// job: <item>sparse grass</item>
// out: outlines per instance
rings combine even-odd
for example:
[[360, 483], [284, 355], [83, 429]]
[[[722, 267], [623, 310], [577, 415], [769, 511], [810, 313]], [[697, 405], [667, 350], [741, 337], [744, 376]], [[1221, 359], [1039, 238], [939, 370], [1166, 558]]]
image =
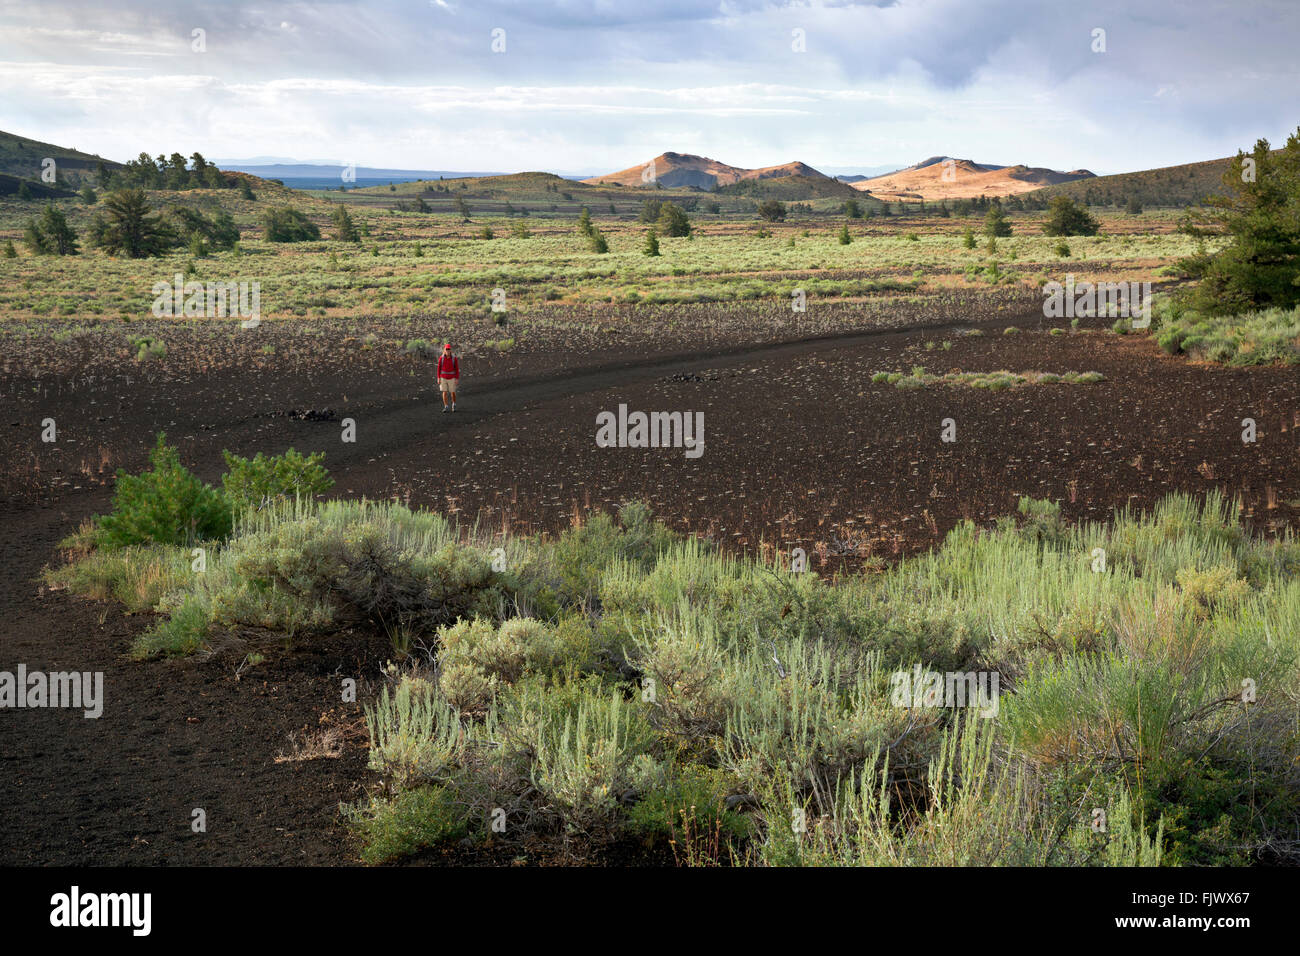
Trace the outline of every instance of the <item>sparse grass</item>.
[[1105, 380], [1105, 376], [1096, 371], [1082, 372], [1049, 373], [1033, 371], [1016, 373], [1003, 370], [988, 372], [951, 372], [940, 375], [927, 373], [923, 367], [918, 366], [913, 368], [910, 375], [897, 372], [880, 371], [873, 374], [870, 380], [876, 384], [891, 384], [900, 389], [917, 388], [941, 385], [959, 385], [996, 391], [1029, 385], [1058, 384], [1094, 384]]
[[1167, 316], [1161, 321], [1157, 339], [1161, 347], [1170, 354], [1187, 354], [1196, 358], [1236, 366], [1243, 366], [1279, 363], [1290, 365], [1300, 363], [1300, 310], [1270, 309], [1231, 317], [1206, 317], [1193, 312]]

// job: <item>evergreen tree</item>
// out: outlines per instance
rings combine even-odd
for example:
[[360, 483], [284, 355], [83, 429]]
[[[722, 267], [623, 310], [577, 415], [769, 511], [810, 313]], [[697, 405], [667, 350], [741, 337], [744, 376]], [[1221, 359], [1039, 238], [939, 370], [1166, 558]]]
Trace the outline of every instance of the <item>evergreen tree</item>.
[[689, 237], [691, 233], [691, 226], [685, 211], [677, 205], [671, 202], [664, 202], [656, 221], [657, 228], [667, 237]]
[[79, 250], [76, 232], [70, 227], [63, 211], [50, 202], [43, 211], [40, 228], [50, 251], [58, 255], [76, 255]]
[[996, 201], [990, 204], [985, 220], [984, 231], [989, 237], [1004, 237], [1012, 235], [1012, 227], [1006, 216], [1000, 203]]
[[644, 200], [637, 220], [642, 223], [653, 223], [658, 220], [663, 204], [663, 200], [655, 198]]
[[102, 227], [97, 227], [92, 231], [101, 246], [111, 253], [121, 252], [132, 258], [142, 258], [161, 255], [176, 244], [178, 237], [160, 215], [153, 215], [144, 192], [139, 189], [124, 189], [113, 193], [105, 200], [104, 207], [107, 217]]
[[30, 218], [25, 226], [23, 241], [29, 252], [35, 255], [44, 255], [49, 254], [50, 250], [46, 239], [35, 220]]
[[1050, 236], [1095, 235], [1099, 228], [1099, 223], [1086, 209], [1078, 205], [1068, 195], [1057, 195], [1050, 201], [1048, 219], [1043, 228], [1044, 233]]
[[661, 254], [658, 240], [654, 226], [647, 231], [646, 238], [646, 243], [643, 250], [644, 254], [651, 257], [657, 257]]
[[[1195, 256], [1181, 263], [1191, 274], [1202, 278], [1191, 297], [1194, 308], [1212, 314], [1233, 314], [1269, 306], [1292, 308], [1300, 303], [1300, 202], [1300, 127], [1274, 155], [1267, 140], [1258, 140], [1250, 154], [1239, 152], [1223, 176], [1224, 194], [1206, 199], [1205, 208], [1189, 213], [1182, 230], [1199, 238], [1212, 235], [1229, 237], [1230, 242], [1215, 254]], [[1247, 173], [1253, 163], [1253, 175]]]
[[335, 209], [332, 216], [336, 229], [335, 237], [338, 241], [359, 242], [361, 237], [352, 218], [344, 205], [339, 204]]

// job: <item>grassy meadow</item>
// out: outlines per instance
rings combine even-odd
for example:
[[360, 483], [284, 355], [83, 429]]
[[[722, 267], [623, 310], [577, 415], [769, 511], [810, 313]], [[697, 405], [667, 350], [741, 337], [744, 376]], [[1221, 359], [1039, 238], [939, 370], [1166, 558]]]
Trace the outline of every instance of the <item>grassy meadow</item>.
[[[1175, 232], [1171, 211], [1104, 216], [1101, 235], [1070, 237], [1067, 243], [1041, 234], [1042, 213], [1012, 214], [1014, 235], [987, 242], [980, 218], [903, 215], [854, 220], [808, 208], [772, 224], [738, 213], [693, 213], [691, 237], [659, 237], [659, 256], [645, 255], [647, 225], [636, 221], [634, 203], [615, 216], [593, 199], [588, 208], [609, 249], [598, 253], [576, 226], [581, 201], [568, 216], [499, 216], [475, 200], [467, 220], [455, 213], [400, 210], [381, 188], [346, 194], [296, 192], [266, 183], [250, 201], [233, 190], [152, 191], [149, 197], [159, 211], [173, 205], [230, 213], [243, 235], [233, 250], [195, 252], [182, 248], [150, 260], [112, 257], [83, 244], [78, 256], [32, 256], [21, 242], [25, 223], [39, 214], [43, 203], [0, 198], [0, 242], [13, 241], [16, 257], [0, 257], [0, 318], [11, 324], [128, 322], [151, 319], [154, 284], [181, 274], [190, 282], [259, 282], [264, 320], [451, 316], [489, 319], [495, 289], [504, 291], [504, 313], [526, 323], [532, 313], [568, 306], [736, 303], [787, 306], [795, 289], [802, 289], [814, 309], [818, 300], [855, 301], [942, 295], [950, 290], [1021, 286], [1028, 290], [1067, 275], [1128, 281], [1161, 277], [1159, 270], [1198, 250], [1194, 240]], [[322, 240], [276, 244], [262, 239], [262, 217], [268, 208], [300, 208], [321, 230]], [[351, 211], [361, 237], [355, 243], [332, 239], [331, 212], [342, 203]], [[73, 199], [56, 201], [74, 229], [84, 230], [98, 207]], [[968, 227], [979, 240], [973, 249], [963, 241]]]

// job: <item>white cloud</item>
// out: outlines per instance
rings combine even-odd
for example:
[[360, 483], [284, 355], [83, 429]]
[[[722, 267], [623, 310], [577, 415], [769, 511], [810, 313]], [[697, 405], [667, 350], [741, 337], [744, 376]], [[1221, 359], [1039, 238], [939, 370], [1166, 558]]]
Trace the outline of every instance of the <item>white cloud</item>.
[[[623, 168], [665, 149], [704, 152], [743, 166], [797, 159], [828, 167], [904, 163], [942, 152], [987, 161], [1119, 170], [1226, 155], [1264, 135], [1276, 140], [1295, 127], [1299, 84], [1293, 51], [1300, 31], [1300, 8], [1283, 0], [1264, 0], [1249, 9], [1220, 0], [1147, 3], [1138, 10], [1119, 0], [1090, 5], [1009, 0], [878, 3], [662, 0], [658, 3], [563, 0], [404, 3], [398, 0], [332, 2], [183, 0], [161, 7], [145, 0], [74, 1], [0, 7], [0, 128], [119, 157], [173, 148], [212, 154], [343, 155], [366, 165], [432, 168]], [[492, 55], [488, 31], [499, 24], [509, 31], [509, 53]], [[1108, 53], [1090, 53], [1091, 28], [1107, 28]], [[196, 26], [206, 30], [208, 53], [192, 54], [189, 35]], [[794, 26], [807, 31], [807, 53], [795, 54], [788, 43]]]

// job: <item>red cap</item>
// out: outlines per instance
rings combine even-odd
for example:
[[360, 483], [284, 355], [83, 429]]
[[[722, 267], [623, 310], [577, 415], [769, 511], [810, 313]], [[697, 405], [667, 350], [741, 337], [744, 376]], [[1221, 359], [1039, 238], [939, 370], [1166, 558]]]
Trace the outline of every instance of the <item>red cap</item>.
[[448, 343], [444, 345], [444, 350], [451, 350], [452, 347], [450, 343]]

